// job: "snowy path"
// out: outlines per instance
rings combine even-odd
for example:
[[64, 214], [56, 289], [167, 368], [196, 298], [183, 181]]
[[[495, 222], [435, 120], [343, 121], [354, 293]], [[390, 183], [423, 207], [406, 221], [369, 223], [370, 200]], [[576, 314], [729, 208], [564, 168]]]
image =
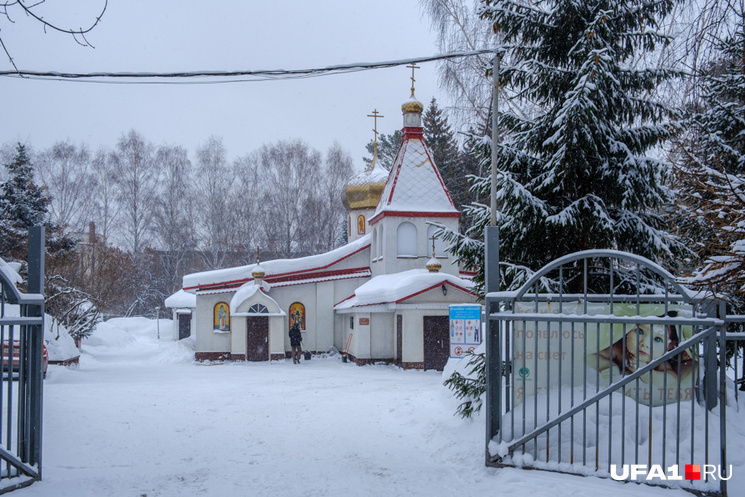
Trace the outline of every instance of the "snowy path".
[[316, 358], [294, 366], [291, 361], [205, 365], [188, 362], [190, 351], [182, 345], [139, 337], [122, 347], [85, 346], [79, 369], [52, 368], [45, 384], [44, 480], [14, 494], [22, 497], [39, 496], [270, 496], [442, 496], [476, 494], [523, 496], [624, 495], [680, 497], [688, 493], [543, 472], [486, 468], [483, 463], [484, 437], [483, 420], [465, 421], [452, 415], [456, 405], [437, 372], [405, 371], [389, 366], [358, 367], [335, 358]]

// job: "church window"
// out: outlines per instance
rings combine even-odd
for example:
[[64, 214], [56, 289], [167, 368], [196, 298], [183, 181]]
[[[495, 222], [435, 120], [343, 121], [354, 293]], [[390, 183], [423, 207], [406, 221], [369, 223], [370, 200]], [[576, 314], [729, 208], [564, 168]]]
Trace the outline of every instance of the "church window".
[[377, 259], [379, 253], [378, 250], [377, 242], [378, 236], [378, 228], [374, 228], [373, 231], [373, 237], [371, 246], [372, 258], [372, 259], [374, 263]]
[[[434, 250], [436, 257], [447, 257], [446, 250], [446, 244], [444, 240], [440, 237], [434, 237]], [[429, 225], [427, 232], [427, 255], [431, 257], [432, 245], [432, 240], [436, 231], [439, 229], [438, 227]]]
[[397, 229], [397, 255], [400, 257], [417, 257], [417, 230], [414, 224], [407, 222], [402, 222]]
[[264, 314], [268, 313], [268, 308], [265, 306], [261, 304], [258, 303], [251, 306], [248, 311], [249, 313]]
[[364, 235], [365, 233], [365, 218], [362, 214], [357, 217], [357, 234], [360, 235]]
[[289, 312], [289, 325], [291, 329], [296, 322], [302, 331], [306, 330], [305, 313], [305, 308], [303, 304], [298, 302], [295, 302], [290, 305]]
[[220, 302], [215, 305], [213, 312], [213, 323], [215, 332], [225, 332], [230, 331], [230, 318], [229, 305], [224, 302]]
[[383, 259], [384, 253], [383, 247], [384, 231], [384, 226], [380, 226], [380, 232], [378, 238], [378, 260]]

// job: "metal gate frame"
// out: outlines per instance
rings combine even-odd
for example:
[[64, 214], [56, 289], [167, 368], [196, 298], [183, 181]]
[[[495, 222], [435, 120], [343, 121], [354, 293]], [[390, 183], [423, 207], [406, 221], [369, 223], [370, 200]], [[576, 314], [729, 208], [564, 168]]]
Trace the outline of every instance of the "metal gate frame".
[[[726, 437], [727, 388], [726, 365], [726, 340], [745, 339], [745, 333], [726, 333], [728, 321], [745, 324], [745, 318], [725, 316], [725, 306], [679, 284], [671, 273], [644, 257], [613, 250], [587, 250], [559, 258], [536, 273], [518, 291], [486, 293], [488, 328], [486, 335], [486, 465], [497, 467], [521, 467], [611, 478], [611, 465], [637, 464], [656, 465], [717, 464], [726, 478], [727, 464]], [[607, 326], [612, 344], [614, 327], [622, 327], [624, 338], [628, 330], [640, 329], [639, 325], [684, 326], [693, 331], [687, 339], [680, 338], [680, 343], [646, 365], [630, 373], [610, 374], [609, 384], [588, 389], [586, 342], [584, 359], [575, 357], [576, 342], [570, 341], [572, 352], [560, 350], [567, 332], [571, 340], [597, 326], [596, 337], [600, 335], [600, 326]], [[689, 401], [680, 399], [654, 407], [639, 404], [639, 380], [663, 364], [667, 374], [667, 362], [693, 350], [698, 356], [698, 365], [690, 379], [696, 393]], [[545, 367], [547, 389], [540, 394], [535, 380], [534, 413], [528, 410], [529, 398], [523, 395], [520, 406], [515, 401], [522, 377], [522, 395], [528, 391], [524, 375], [529, 371], [524, 344], [522, 357], [516, 353], [516, 340], [526, 341], [528, 324], [534, 324], [535, 357], [539, 350], [539, 335], [547, 341], [541, 346], [562, 359], [570, 354], [572, 387], [584, 384], [584, 394], [566, 390], [562, 399], [562, 366], [553, 367], [548, 358]], [[710, 481], [707, 474], [705, 481], [682, 483], [694, 491], [727, 495], [727, 480]], [[593, 293], [588, 288], [588, 278], [601, 274], [609, 282], [608, 293]], [[656, 278], [664, 292], [645, 293], [641, 290], [643, 273]], [[563, 293], [570, 274], [575, 278], [582, 275], [581, 292]], [[641, 308], [651, 304], [664, 307], [663, 316], [642, 315]], [[691, 306], [690, 316], [669, 316], [668, 307]], [[639, 448], [629, 446], [648, 435], [648, 454], [639, 454]], [[623, 402], [621, 426], [613, 426], [613, 401], [617, 409]], [[588, 309], [592, 303], [609, 305], [610, 313], [596, 314]], [[614, 316], [614, 306], [636, 309], [635, 315]], [[636, 383], [636, 399], [629, 398], [625, 387]], [[555, 294], [543, 290], [549, 279], [557, 284]], [[621, 285], [636, 287], [636, 293], [614, 291]], [[706, 426], [702, 440], [694, 431], [694, 426]], [[584, 378], [575, 379], [574, 370], [584, 366]], [[682, 460], [681, 449], [690, 450], [691, 460]], [[557, 313], [546, 313], [545, 306], [558, 306]], [[681, 423], [690, 425], [689, 433], [681, 433]], [[708, 434], [718, 422], [719, 436]], [[576, 313], [562, 309], [574, 302]], [[668, 386], [666, 373], [665, 384], [660, 395], [666, 395]], [[592, 431], [588, 433], [587, 425], [594, 415]], [[588, 457], [587, 450], [593, 443], [595, 452]], [[574, 450], [577, 443], [582, 449], [581, 455]], [[516, 330], [522, 330], [522, 338], [516, 338]], [[552, 342], [559, 350], [550, 351]], [[568, 439], [569, 448], [561, 445]], [[719, 448], [709, 451], [710, 444]], [[678, 397], [681, 385], [678, 375]], [[593, 267], [601, 272], [592, 274]]]
[[[2, 360], [0, 390], [0, 494], [24, 487], [42, 479], [42, 406], [43, 388], [42, 355], [44, 324], [44, 232], [42, 227], [32, 227], [29, 231], [28, 277], [27, 284], [28, 293], [22, 293], [17, 289], [10, 273], [0, 270], [0, 356]], [[8, 304], [17, 305], [21, 312], [10, 312]], [[14, 345], [18, 344], [17, 358], [14, 362]]]

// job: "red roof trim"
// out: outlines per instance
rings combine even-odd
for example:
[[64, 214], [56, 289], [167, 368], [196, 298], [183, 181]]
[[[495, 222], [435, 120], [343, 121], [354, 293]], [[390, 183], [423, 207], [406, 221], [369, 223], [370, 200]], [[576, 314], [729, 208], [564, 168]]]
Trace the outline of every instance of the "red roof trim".
[[450, 202], [452, 207], [455, 208], [455, 206], [451, 196], [442, 178], [438, 168], [433, 159], [427, 146], [426, 142], [422, 138], [422, 144], [425, 151], [433, 167], [433, 169], [440, 183], [443, 190], [446, 194]]
[[396, 211], [382, 211], [368, 221], [370, 225], [374, 224], [384, 217], [416, 217], [449, 218], [461, 218], [461, 212], [446, 212], [442, 213], [432, 212]]
[[[393, 179], [391, 190], [387, 200], [386, 199], [385, 205], [389, 205], [392, 199], [400, 172], [402, 167], [403, 161], [403, 157], [405, 156], [405, 152], [408, 145], [408, 140], [403, 140], [402, 138], [402, 142], [398, 153], [396, 159], [395, 173]], [[399, 162], [399, 156], [401, 159]]]
[[437, 287], [444, 285], [448, 285], [454, 288], [459, 289], [467, 293], [474, 294], [469, 290], [464, 288], [457, 285], [455, 285], [445, 279], [443, 282], [435, 284], [428, 288], [424, 289], [420, 291], [407, 296], [395, 301], [395, 303], [400, 303], [413, 297], [431, 290]]
[[208, 290], [215, 290], [219, 289], [236, 287], [241, 285], [247, 282], [252, 280], [254, 278], [246, 278], [238, 280], [233, 280], [225, 282], [214, 283], [202, 285], [197, 285], [189, 287], [184, 287], [183, 290], [187, 290], [196, 289], [197, 291]]
[[299, 273], [290, 274], [280, 277], [267, 276], [265, 279], [269, 284], [304, 280], [307, 279], [323, 278], [336, 276], [340, 276], [365, 272], [370, 272], [370, 268], [365, 266], [366, 267], [360, 267], [348, 269], [325, 271], [312, 274], [297, 274]]
[[[369, 248], [371, 244], [366, 244], [357, 250], [326, 265], [314, 268], [270, 275], [265, 278], [268, 282], [277, 281], [286, 276], [299, 275], [308, 276], [308, 273], [328, 268], [352, 256]], [[234, 288], [253, 280], [253, 278], [244, 278], [244, 279], [221, 282], [185, 287], [184, 290], [196, 289], [197, 291], [206, 290], [212, 290]], [[349, 270], [336, 270], [339, 271], [356, 271], [360, 268]], [[317, 278], [322, 276], [313, 276]]]

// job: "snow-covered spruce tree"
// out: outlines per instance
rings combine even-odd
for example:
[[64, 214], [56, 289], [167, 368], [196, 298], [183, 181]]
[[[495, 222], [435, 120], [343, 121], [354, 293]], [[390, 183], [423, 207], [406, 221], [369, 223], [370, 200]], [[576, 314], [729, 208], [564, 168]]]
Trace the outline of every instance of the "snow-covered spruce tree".
[[[401, 144], [402, 138], [401, 131], [398, 129], [388, 135], [381, 133], [378, 138], [378, 158], [379, 164], [389, 171], [392, 167], [394, 162], [399, 148]], [[372, 140], [366, 144], [366, 147], [369, 157], [363, 157], [363, 160], [366, 167], [372, 162], [374, 149]]]
[[34, 182], [32, 166], [25, 145], [18, 143], [16, 147], [16, 153], [11, 162], [5, 164], [7, 171], [8, 179], [0, 185], [0, 229], [2, 233], [0, 248], [3, 257], [13, 259], [24, 260], [26, 256], [26, 241], [28, 227], [46, 224], [48, 217], [48, 210], [50, 199], [46, 192]]
[[446, 116], [437, 104], [436, 99], [432, 98], [423, 115], [423, 132], [425, 141], [434, 161], [437, 166], [453, 200], [457, 208], [461, 208], [467, 195], [468, 186], [466, 182], [465, 174], [461, 170], [462, 163], [459, 150], [454, 134]]
[[681, 189], [675, 220], [689, 240], [700, 262], [687, 282], [727, 300], [736, 311], [742, 312], [745, 307], [745, 219], [745, 86], [745, 23], [741, 12], [733, 35], [722, 41], [719, 47], [721, 57], [707, 69], [702, 79], [704, 85], [700, 112], [692, 115], [688, 121], [688, 132], [678, 149], [679, 157], [677, 176]]
[[[509, 0], [485, 0], [479, 13], [502, 39], [503, 56], [499, 81], [514, 96], [509, 109], [521, 108], [521, 113], [499, 110], [498, 123], [503, 139], [497, 152], [500, 249], [503, 288], [519, 286], [532, 273], [560, 256], [586, 249], [620, 249], [663, 262], [684, 248], [666, 233], [660, 210], [671, 199], [666, 182], [666, 165], [653, 156], [657, 148], [677, 133], [675, 110], [651, 95], [658, 85], [679, 75], [672, 70], [632, 65], [668, 39], [655, 30], [674, 5], [672, 0], [546, 0], [529, 3]], [[466, 237], [447, 232], [446, 236], [463, 263], [477, 271], [476, 284], [483, 285], [483, 232], [491, 217], [488, 206], [475, 203], [464, 210], [477, 221]], [[483, 198], [489, 194], [491, 140], [475, 137], [470, 147], [482, 158], [484, 177], [475, 180], [472, 188]], [[451, 385], [456, 392], [462, 387], [471, 388], [475, 400], [481, 383]]]
[[[506, 284], [522, 281], [526, 272], [534, 271], [556, 258], [579, 250], [608, 248], [625, 250], [656, 260], [665, 260], [683, 248], [667, 234], [659, 210], [669, 200], [664, 163], [654, 157], [655, 148], [676, 134], [674, 109], [651, 96], [657, 85], [678, 75], [673, 70], [632, 66], [631, 62], [669, 40], [654, 30], [673, 6], [673, 1], [545, 0], [530, 4], [507, 0], [485, 0], [480, 15], [502, 36], [504, 51], [499, 83], [518, 99], [522, 113], [499, 112], [498, 120], [503, 139], [497, 155], [500, 240], [500, 252]], [[449, 236], [463, 260], [480, 270], [484, 247], [479, 239], [489, 219], [489, 207], [476, 204], [465, 210], [478, 221], [467, 237]], [[485, 178], [476, 181], [473, 187], [483, 196], [488, 193], [491, 144], [486, 138], [473, 145], [484, 161]]]

